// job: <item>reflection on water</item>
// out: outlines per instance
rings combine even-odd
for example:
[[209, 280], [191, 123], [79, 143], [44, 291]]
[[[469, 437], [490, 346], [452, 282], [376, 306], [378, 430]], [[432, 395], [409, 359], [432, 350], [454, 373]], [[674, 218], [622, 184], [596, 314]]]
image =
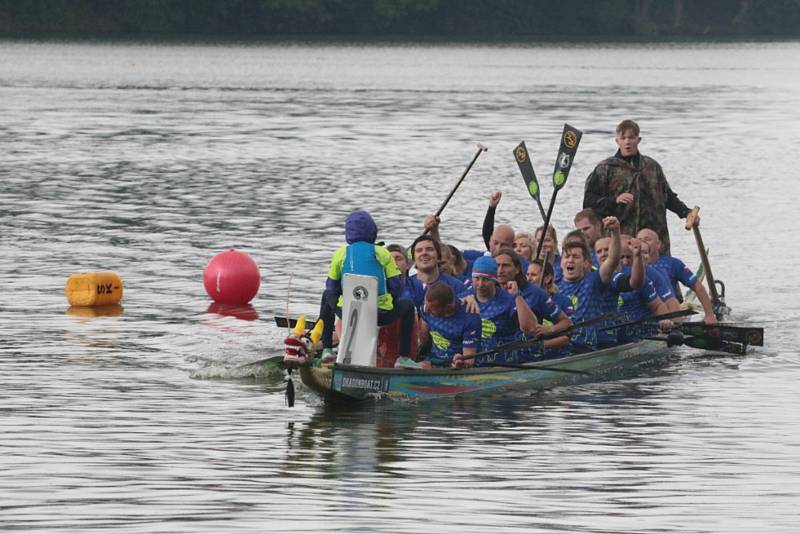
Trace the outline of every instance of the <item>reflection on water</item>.
[[[797, 43], [568, 46], [157, 46], [0, 42], [0, 139], [4, 148], [0, 202], [0, 288], [0, 425], [0, 524], [3, 530], [169, 532], [311, 531], [448, 532], [794, 532], [800, 486], [797, 375], [797, 284], [792, 267], [800, 261], [793, 233], [796, 187], [789, 147], [800, 145]], [[490, 190], [504, 191], [496, 219], [528, 230], [541, 223], [512, 159], [511, 149], [524, 138], [546, 195], [559, 135], [565, 120], [585, 131], [569, 182], [559, 194], [553, 221], [563, 235], [582, 203], [582, 181], [594, 164], [614, 152], [613, 126], [630, 115], [644, 127], [642, 150], [658, 159], [682, 200], [703, 207], [703, 235], [717, 276], [724, 280], [735, 319], [764, 323], [767, 344], [744, 357], [711, 355], [687, 349], [631, 378], [545, 392], [332, 410], [302, 387], [295, 408], [286, 407], [284, 374], [274, 365], [250, 365], [280, 354], [285, 331], [274, 326], [273, 315], [314, 316], [332, 251], [342, 243], [345, 214], [360, 207], [374, 213], [384, 241], [407, 243], [420, 232], [423, 215], [437, 208], [481, 141], [489, 146], [443, 214], [443, 238], [463, 248], [479, 248], [481, 224]], [[246, 250], [262, 271], [261, 291], [251, 305], [235, 308], [209, 303], [202, 284], [202, 270], [214, 252], [232, 247]], [[124, 308], [66, 309], [62, 283], [71, 272], [117, 271], [126, 283]], [[674, 217], [670, 220], [673, 245], [689, 264], [697, 262], [693, 238]]]

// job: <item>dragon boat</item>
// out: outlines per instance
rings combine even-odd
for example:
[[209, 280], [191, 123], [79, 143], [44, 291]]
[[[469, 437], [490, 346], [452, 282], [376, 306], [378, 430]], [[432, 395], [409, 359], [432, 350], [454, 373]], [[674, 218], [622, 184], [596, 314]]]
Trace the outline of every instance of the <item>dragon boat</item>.
[[[331, 365], [289, 365], [289, 373], [296, 367], [304, 384], [330, 404], [351, 404], [365, 401], [419, 399], [429, 399], [461, 395], [498, 393], [521, 389], [539, 391], [556, 387], [618, 378], [634, 374], [639, 367], [656, 364], [668, 358], [678, 344], [700, 349], [743, 355], [749, 345], [763, 345], [763, 328], [745, 327], [728, 324], [706, 325], [699, 323], [684, 323], [676, 336], [654, 336], [638, 341], [589, 352], [524, 364], [498, 364], [491, 366], [460, 369], [446, 368], [397, 368], [393, 366], [396, 356], [388, 353], [396, 345], [398, 330], [390, 325], [381, 329], [377, 328], [377, 279], [368, 276], [345, 275], [343, 282], [342, 334], [336, 361]], [[641, 321], [618, 323], [613, 327], [621, 327]], [[691, 314], [684, 311], [670, 314], [674, 316]], [[314, 330], [320, 330], [319, 322]]]

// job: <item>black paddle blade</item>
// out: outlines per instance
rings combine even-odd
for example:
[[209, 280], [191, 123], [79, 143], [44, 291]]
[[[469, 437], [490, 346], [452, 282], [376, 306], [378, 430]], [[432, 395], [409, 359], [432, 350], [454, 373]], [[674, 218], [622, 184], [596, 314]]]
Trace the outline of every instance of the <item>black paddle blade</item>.
[[746, 345], [724, 341], [720, 339], [706, 336], [686, 336], [683, 341], [686, 346], [698, 349], [722, 352], [739, 355], [744, 355], [746, 352]]
[[540, 190], [537, 178], [534, 171], [531, 160], [524, 141], [522, 141], [514, 150], [513, 152], [521, 173], [525, 182], [527, 190], [531, 196], [538, 201], [540, 197]]
[[565, 123], [562, 134], [561, 141], [553, 175], [553, 184], [555, 189], [559, 190], [565, 185], [582, 135], [581, 131]]
[[738, 326], [720, 323], [710, 325], [700, 322], [681, 323], [680, 327], [683, 332], [688, 335], [717, 338], [724, 341], [748, 345], [763, 346], [763, 339], [764, 333], [762, 327], [752, 327]]
[[[294, 328], [297, 323], [297, 319], [281, 316], [275, 316], [274, 318], [275, 322], [278, 327], [287, 328]], [[306, 324], [311, 324], [311, 328], [307, 329], [310, 331], [316, 324], [318, 320], [311, 321], [310, 319], [306, 319]]]

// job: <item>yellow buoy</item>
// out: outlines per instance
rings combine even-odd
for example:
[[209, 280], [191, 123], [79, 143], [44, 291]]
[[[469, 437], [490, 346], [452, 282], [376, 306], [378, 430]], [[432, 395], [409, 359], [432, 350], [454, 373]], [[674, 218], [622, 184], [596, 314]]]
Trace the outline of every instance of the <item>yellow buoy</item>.
[[75, 273], [68, 278], [65, 287], [65, 293], [70, 306], [98, 306], [116, 304], [120, 301], [123, 295], [123, 282], [115, 272], [89, 272], [87, 273]]

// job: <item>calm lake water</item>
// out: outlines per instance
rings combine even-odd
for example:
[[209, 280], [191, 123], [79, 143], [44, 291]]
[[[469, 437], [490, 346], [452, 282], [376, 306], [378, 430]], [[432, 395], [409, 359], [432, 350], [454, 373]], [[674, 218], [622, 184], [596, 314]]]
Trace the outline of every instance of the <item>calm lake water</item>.
[[[0, 41], [0, 290], [0, 530], [40, 532], [569, 532], [792, 533], [800, 531], [800, 415], [798, 335], [797, 149], [800, 145], [800, 43], [520, 46], [74, 44]], [[548, 200], [549, 180], [564, 121], [585, 131], [569, 181], [558, 197], [554, 221], [562, 235], [581, 206], [583, 181], [596, 163], [614, 152], [613, 128], [628, 116], [641, 122], [643, 152], [658, 159], [683, 201], [702, 206], [702, 233], [736, 319], [765, 325], [767, 344], [743, 357], [713, 355], [687, 349], [635, 377], [548, 392], [331, 411], [302, 388], [295, 408], [286, 407], [280, 373], [244, 378], [233, 367], [279, 353], [285, 332], [273, 325], [275, 314], [315, 314], [331, 253], [342, 241], [345, 214], [359, 207], [373, 212], [386, 242], [409, 243], [419, 232], [424, 214], [435, 211], [481, 142], [489, 146], [443, 215], [442, 236], [460, 247], [477, 248], [488, 193], [503, 190], [497, 219], [528, 231], [540, 222], [510, 152], [524, 138]], [[261, 267], [262, 289], [242, 318], [214, 311], [202, 286], [202, 269], [213, 255], [233, 246], [250, 254]], [[69, 310], [62, 288], [73, 271], [115, 270], [126, 283], [122, 308], [105, 317]], [[699, 261], [692, 235], [671, 217], [672, 251], [693, 266]]]

